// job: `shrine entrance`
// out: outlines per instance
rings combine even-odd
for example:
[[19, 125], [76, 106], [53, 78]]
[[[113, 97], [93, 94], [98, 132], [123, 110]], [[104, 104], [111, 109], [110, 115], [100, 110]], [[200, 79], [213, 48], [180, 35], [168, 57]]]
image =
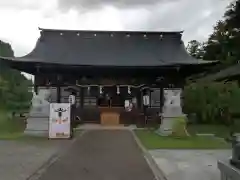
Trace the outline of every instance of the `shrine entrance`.
[[[75, 92], [76, 96], [77, 116], [81, 117], [82, 123], [96, 123], [104, 125], [111, 125], [130, 124], [134, 124], [137, 117], [133, 118], [134, 114], [139, 114], [141, 110], [142, 106], [142, 102], [143, 90], [139, 87], [131, 85], [79, 85], [77, 86], [64, 88], [69, 93], [64, 95], [67, 96], [73, 92]], [[160, 112], [160, 103], [159, 106], [155, 108]], [[63, 94], [61, 92], [61, 97]], [[160, 97], [160, 94], [157, 95]]]

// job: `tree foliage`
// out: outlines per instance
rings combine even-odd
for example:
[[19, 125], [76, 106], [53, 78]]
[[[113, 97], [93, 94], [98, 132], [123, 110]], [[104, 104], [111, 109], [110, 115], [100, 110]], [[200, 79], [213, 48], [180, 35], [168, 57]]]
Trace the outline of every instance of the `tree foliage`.
[[203, 49], [203, 44], [199, 42], [196, 40], [192, 40], [188, 43], [187, 48], [187, 50], [191, 56], [195, 57], [199, 59], [203, 57], [203, 52], [204, 54]]
[[240, 90], [237, 83], [233, 82], [226, 83], [220, 82], [213, 83], [196, 83], [185, 87], [183, 95], [184, 95], [183, 109], [186, 114], [195, 114], [199, 123], [218, 123], [231, 124], [233, 117], [240, 114]]
[[[32, 94], [32, 93], [28, 91], [28, 87], [33, 83], [29, 80], [27, 80], [25, 76], [21, 74], [22, 73], [16, 70], [12, 69], [11, 69], [0, 61], [0, 107], [2, 108], [6, 108], [9, 110], [14, 111], [18, 111], [27, 110], [29, 107], [31, 102]], [[0, 56], [7, 57], [13, 57], [14, 55], [13, 51], [10, 45], [10, 44], [0, 41]]]
[[188, 50], [190, 54], [196, 57], [199, 57], [206, 60], [218, 60], [222, 63], [216, 68], [218, 70], [227, 66], [238, 63], [240, 59], [240, 0], [234, 0], [227, 8], [222, 20], [219, 20], [216, 24], [213, 29], [213, 33], [209, 37], [207, 41], [202, 43], [193, 40], [188, 43]]

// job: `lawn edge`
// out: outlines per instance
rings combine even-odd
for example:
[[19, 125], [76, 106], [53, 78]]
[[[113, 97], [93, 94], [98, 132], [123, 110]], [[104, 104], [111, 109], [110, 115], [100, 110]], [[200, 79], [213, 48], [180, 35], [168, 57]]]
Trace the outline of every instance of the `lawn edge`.
[[[145, 148], [150, 151], [153, 150], [158, 150], [162, 149], [173, 150], [177, 149], [182, 150], [220, 150], [231, 149], [231, 145], [228, 144], [230, 143], [225, 142], [224, 138], [216, 137], [216, 136], [211, 138], [215, 139], [213, 140], [218, 140], [219, 142], [222, 141], [227, 144], [225, 145], [227, 146], [221, 147], [152, 147], [154, 148], [150, 147], [144, 145], [144, 142], [142, 142], [140, 137], [138, 136], [138, 132], [142, 131], [146, 131], [144, 130], [134, 130], [134, 132], [137, 137], [140, 141], [141, 143], [144, 147]], [[170, 138], [170, 140], [176, 139], [177, 140], [178, 138], [171, 137], [167, 137], [165, 138]], [[192, 136], [188, 136], [191, 138], [200, 138], [202, 137]], [[156, 133], [152, 131], [151, 131], [151, 133]], [[162, 137], [164, 137], [163, 135]]]
[[68, 145], [63, 148], [61, 148], [51, 155], [50, 158], [49, 158], [38, 168], [25, 180], [38, 180], [41, 176], [47, 169], [49, 167], [54, 163], [68, 151], [66, 150], [69, 150], [79, 137], [83, 136], [87, 131], [80, 131], [78, 135], [71, 140], [70, 141]]
[[134, 130], [131, 130], [131, 132], [139, 148], [140, 148], [144, 155], [144, 157], [149, 166], [152, 171], [154, 175], [156, 180], [168, 180], [165, 174], [159, 167], [152, 156], [144, 146], [140, 140], [135, 133]]

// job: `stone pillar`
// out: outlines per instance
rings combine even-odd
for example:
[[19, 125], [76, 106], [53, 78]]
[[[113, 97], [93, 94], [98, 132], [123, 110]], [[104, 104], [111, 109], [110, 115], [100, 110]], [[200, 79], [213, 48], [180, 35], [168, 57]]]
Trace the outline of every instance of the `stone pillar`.
[[170, 135], [172, 132], [173, 124], [175, 120], [175, 118], [183, 116], [185, 116], [182, 112], [181, 101], [181, 97], [182, 89], [178, 88], [174, 89], [165, 89], [163, 90], [164, 96], [164, 104], [162, 110], [162, 121], [159, 130], [158, 129], [159, 134], [164, 135]]

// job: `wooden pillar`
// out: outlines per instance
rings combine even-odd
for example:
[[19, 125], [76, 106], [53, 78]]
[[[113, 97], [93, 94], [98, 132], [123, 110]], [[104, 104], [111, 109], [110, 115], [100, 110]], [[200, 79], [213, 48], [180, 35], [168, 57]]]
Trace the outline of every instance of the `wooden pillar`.
[[57, 86], [57, 103], [61, 103], [61, 88], [59, 84]]
[[84, 88], [82, 87], [80, 87], [80, 104], [81, 110], [83, 108], [84, 104]]
[[137, 97], [137, 106], [140, 110], [142, 106], [142, 100], [141, 91], [139, 87], [137, 90], [137, 95], [136, 93]]
[[60, 82], [61, 78], [59, 74], [57, 77], [57, 103], [61, 103], [61, 83], [60, 85], [61, 80]]
[[238, 77], [237, 79], [238, 87], [240, 87], [240, 78]]
[[164, 99], [164, 90], [163, 85], [160, 85], [160, 113], [163, 113]]
[[38, 94], [38, 86], [36, 80], [36, 76], [35, 74], [34, 83], [34, 91], [37, 96]]
[[38, 80], [39, 82], [40, 71], [40, 67], [38, 64], [36, 67], [36, 73], [34, 77], [34, 91], [36, 94], [37, 96], [39, 92], [38, 89], [38, 82], [39, 84]]

